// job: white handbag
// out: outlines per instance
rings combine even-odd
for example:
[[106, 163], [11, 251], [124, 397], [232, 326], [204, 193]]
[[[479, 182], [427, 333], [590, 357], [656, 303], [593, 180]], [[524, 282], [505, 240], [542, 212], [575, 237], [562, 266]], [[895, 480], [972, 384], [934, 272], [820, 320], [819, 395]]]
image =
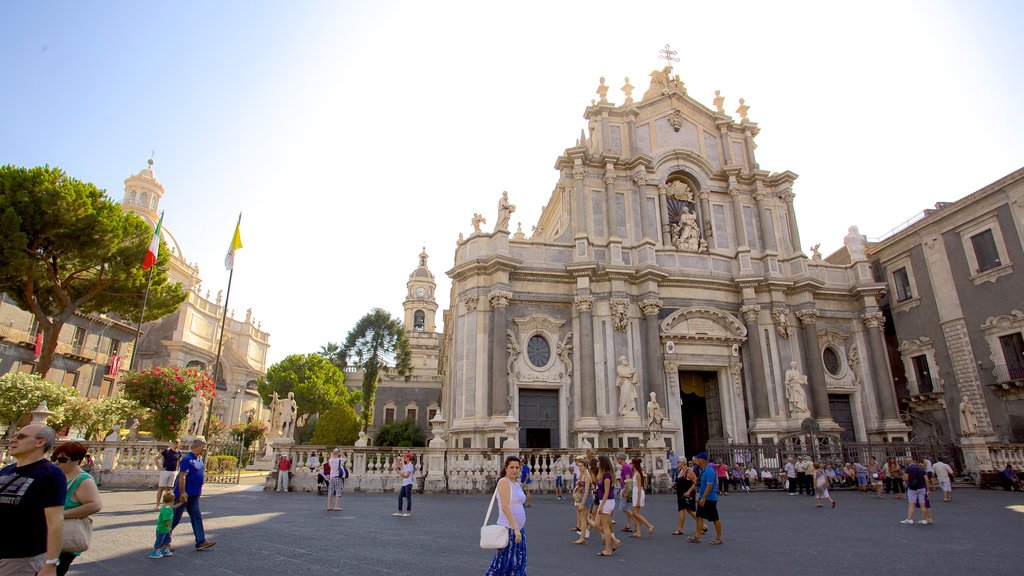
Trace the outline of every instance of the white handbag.
[[494, 503], [497, 498], [498, 492], [496, 487], [485, 516], [484, 523], [480, 530], [480, 547], [484, 549], [503, 549], [509, 544], [508, 528], [495, 524], [487, 525]]

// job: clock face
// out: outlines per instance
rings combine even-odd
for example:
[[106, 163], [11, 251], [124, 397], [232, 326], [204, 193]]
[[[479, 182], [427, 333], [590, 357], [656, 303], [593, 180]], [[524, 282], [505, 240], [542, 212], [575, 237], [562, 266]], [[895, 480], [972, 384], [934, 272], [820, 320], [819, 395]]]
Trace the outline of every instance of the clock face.
[[419, 297], [423, 297], [425, 293], [425, 292], [424, 288], [421, 287], [416, 289], [416, 295]]

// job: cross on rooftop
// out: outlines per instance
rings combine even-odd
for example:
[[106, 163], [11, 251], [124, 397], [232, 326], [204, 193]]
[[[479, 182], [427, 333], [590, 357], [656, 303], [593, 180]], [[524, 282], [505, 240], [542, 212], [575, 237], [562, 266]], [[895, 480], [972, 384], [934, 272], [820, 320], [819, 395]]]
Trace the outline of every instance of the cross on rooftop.
[[677, 51], [671, 50], [670, 44], [666, 44], [659, 52], [659, 58], [666, 60], [667, 64], [671, 66], [672, 62], [678, 62]]

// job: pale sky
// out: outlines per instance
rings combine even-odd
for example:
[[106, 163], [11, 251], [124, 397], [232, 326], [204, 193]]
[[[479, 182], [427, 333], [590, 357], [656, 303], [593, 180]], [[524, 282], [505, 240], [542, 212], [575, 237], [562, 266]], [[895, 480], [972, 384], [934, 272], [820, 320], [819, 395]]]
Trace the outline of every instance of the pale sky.
[[469, 232], [472, 213], [481, 212], [493, 226], [499, 196], [506, 189], [527, 235], [558, 179], [553, 163], [578, 137], [600, 76], [606, 76], [611, 102], [621, 103], [624, 76], [643, 93], [666, 42], [680, 55], [675, 68], [692, 96], [709, 107], [718, 88], [731, 114], [743, 96], [761, 130], [756, 155], [762, 170], [797, 172], [796, 209], [804, 251], [819, 241], [826, 255], [839, 247], [851, 223], [872, 238], [938, 202], [958, 199], [1024, 165], [1024, 125], [1017, 96], [1024, 92], [1021, 2], [832, 2], [507, 2], [397, 2], [283, 1], [71, 2], [12, 0], [0, 4], [5, 79], [0, 90], [0, 164], [56, 165], [122, 199], [124, 178], [142, 169], [153, 150], [156, 174], [165, 187], [165, 225], [180, 241], [187, 261], [199, 263], [204, 292], [227, 288], [223, 260], [239, 210], [244, 213], [230, 306], [241, 319], [249, 306], [271, 336], [270, 362], [342, 339], [361, 316], [376, 306], [401, 317], [406, 282], [425, 244], [438, 285], [439, 306], [446, 309], [456, 237]]

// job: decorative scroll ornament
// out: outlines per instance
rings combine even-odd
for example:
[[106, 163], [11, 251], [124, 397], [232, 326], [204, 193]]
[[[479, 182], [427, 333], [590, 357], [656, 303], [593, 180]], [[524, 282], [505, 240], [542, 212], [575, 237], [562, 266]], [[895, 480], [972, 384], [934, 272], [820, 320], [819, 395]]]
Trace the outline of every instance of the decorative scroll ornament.
[[620, 299], [614, 298], [610, 300], [610, 304], [613, 322], [613, 330], [620, 332], [624, 332], [628, 324], [628, 312], [630, 301], [626, 299]]
[[573, 332], [568, 332], [562, 341], [557, 344], [556, 349], [557, 355], [562, 362], [565, 369], [565, 375], [571, 380], [574, 370], [572, 357], [573, 353]]
[[790, 312], [788, 308], [782, 307], [784, 308], [776, 308], [772, 309], [772, 316], [776, 326], [777, 334], [783, 338], [788, 338], [791, 332], [791, 327], [789, 323], [789, 314]]
[[633, 180], [636, 185], [640, 187], [646, 186], [647, 182], [647, 174], [645, 169], [641, 167], [641, 171], [640, 171], [633, 175]]
[[500, 290], [494, 290], [489, 293], [488, 296], [491, 306], [496, 308], [503, 307], [507, 307], [509, 300], [513, 297], [512, 292]]
[[663, 306], [663, 302], [659, 299], [654, 298], [652, 299], [646, 299], [640, 302], [640, 307], [644, 315], [650, 317], [657, 316]]
[[817, 309], [813, 308], [800, 310], [795, 313], [799, 320], [806, 326], [815, 324], [819, 316]]
[[745, 305], [741, 307], [740, 312], [743, 317], [745, 322], [752, 323], [756, 323], [758, 319], [761, 309], [760, 305]]
[[591, 312], [593, 307], [594, 300], [593, 296], [587, 295], [578, 295], [574, 297], [574, 303], [578, 312]]
[[586, 175], [586, 171], [583, 166], [581, 161], [577, 160], [574, 165], [573, 170], [573, 178], [576, 180], [583, 180]]
[[507, 329], [507, 349], [508, 353], [507, 366], [507, 371], [510, 381], [515, 381], [515, 374], [514, 367], [515, 363], [521, 355], [522, 349], [515, 334], [512, 329]]
[[884, 313], [876, 311], [877, 312], [870, 312], [862, 315], [862, 320], [867, 328], [880, 328], [884, 326], [885, 319], [884, 318]]
[[730, 359], [729, 369], [734, 387], [737, 396], [742, 396], [741, 375], [742, 363], [737, 356]]
[[675, 132], [679, 132], [683, 124], [684, 117], [682, 111], [676, 108], [668, 118], [668, 122], [673, 128]]
[[476, 310], [478, 305], [479, 297], [477, 296], [467, 296], [463, 301], [466, 308], [468, 312], [472, 312]]
[[660, 191], [670, 198], [672, 198], [688, 202], [693, 202], [693, 193], [688, 185], [681, 181], [677, 180], [660, 186]]

